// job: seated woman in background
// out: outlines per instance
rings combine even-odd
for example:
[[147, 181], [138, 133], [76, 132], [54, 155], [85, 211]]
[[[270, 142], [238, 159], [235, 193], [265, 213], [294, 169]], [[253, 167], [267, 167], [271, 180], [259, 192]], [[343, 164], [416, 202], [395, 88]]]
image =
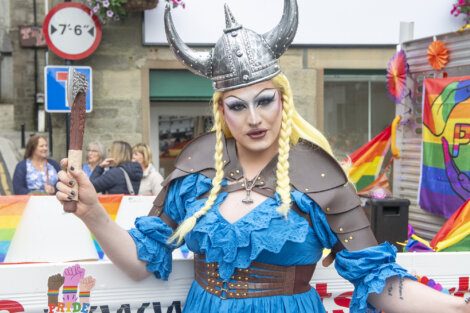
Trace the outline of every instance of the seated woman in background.
[[163, 182], [163, 178], [151, 162], [152, 158], [151, 148], [146, 143], [139, 143], [134, 146], [132, 150], [132, 161], [139, 163], [141, 165], [143, 172], [143, 177], [140, 184], [139, 195], [157, 195], [162, 188], [161, 183]]
[[39, 135], [35, 135], [30, 138], [25, 149], [24, 160], [18, 163], [15, 169], [13, 177], [13, 186], [14, 194], [19, 195], [32, 194], [55, 194], [56, 191], [54, 187], [58, 179], [57, 174], [60, 169], [59, 163], [51, 159], [48, 159], [48, 143], [46, 137]]
[[[131, 161], [132, 153], [132, 148], [127, 142], [121, 141], [116, 141], [112, 143], [109, 153], [109, 157], [96, 166], [90, 177], [90, 179], [97, 192], [109, 194], [138, 194], [143, 172], [141, 166], [137, 163]], [[105, 172], [105, 168], [109, 168], [109, 170]]]
[[86, 162], [83, 166], [83, 170], [86, 174], [89, 178], [96, 166], [102, 162], [106, 157], [106, 152], [104, 146], [99, 142], [92, 142], [88, 144], [87, 151], [87, 155]]

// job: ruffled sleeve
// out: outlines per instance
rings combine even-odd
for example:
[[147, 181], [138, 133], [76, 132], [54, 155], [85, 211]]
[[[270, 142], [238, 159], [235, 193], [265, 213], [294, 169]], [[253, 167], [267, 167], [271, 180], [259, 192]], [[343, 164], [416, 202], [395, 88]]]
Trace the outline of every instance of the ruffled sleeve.
[[[351, 282], [355, 288], [350, 305], [350, 312], [359, 313], [366, 312], [368, 308], [373, 309], [367, 302], [369, 294], [374, 293], [381, 293], [385, 287], [387, 279], [396, 276], [403, 278], [415, 279], [412, 275], [408, 274], [406, 270], [396, 263], [396, 248], [387, 242], [371, 247], [357, 251], [349, 251], [345, 249], [336, 254], [335, 263], [335, 267], [339, 275]], [[293, 198], [301, 210], [309, 214], [312, 219], [314, 233], [318, 238], [325, 248], [332, 248], [338, 240], [336, 236], [330, 228], [325, 215], [319, 206], [312, 200], [296, 190], [293, 194]]]
[[367, 297], [372, 293], [378, 294], [382, 292], [386, 284], [386, 279], [396, 276], [403, 278], [415, 279], [412, 275], [408, 274], [406, 270], [396, 263], [396, 248], [387, 242], [376, 246], [357, 251], [348, 251], [344, 249], [336, 255], [335, 263], [335, 267], [339, 275], [351, 282], [355, 287], [352, 299], [350, 305], [350, 312], [365, 312], [368, 307]]
[[[146, 216], [142, 217], [138, 217], [135, 222], [135, 228], [128, 231], [135, 242], [139, 259], [147, 263], [147, 270], [155, 274], [155, 277], [167, 280], [172, 268], [172, 252], [177, 246], [167, 242], [173, 232], [172, 228], [162, 221], [159, 217], [151, 216]], [[188, 198], [195, 189], [196, 179], [195, 175], [190, 175], [173, 182], [169, 189], [165, 202], [164, 208], [164, 212], [176, 222], [179, 224], [183, 219], [185, 214], [185, 203]]]

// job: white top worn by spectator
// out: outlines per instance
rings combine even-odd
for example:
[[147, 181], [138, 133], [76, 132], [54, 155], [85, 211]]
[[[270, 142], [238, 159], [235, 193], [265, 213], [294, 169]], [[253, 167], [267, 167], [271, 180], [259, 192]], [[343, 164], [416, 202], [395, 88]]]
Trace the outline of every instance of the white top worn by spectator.
[[160, 191], [162, 188], [161, 183], [163, 182], [163, 178], [153, 165], [154, 164], [149, 164], [149, 166], [144, 170], [139, 191], [139, 195], [157, 195]]
[[137, 143], [132, 149], [132, 161], [137, 162], [141, 165], [143, 172], [143, 176], [138, 194], [141, 195], [158, 195], [158, 194], [162, 188], [161, 184], [164, 179], [151, 163], [152, 157], [152, 153], [148, 144], [142, 143]]

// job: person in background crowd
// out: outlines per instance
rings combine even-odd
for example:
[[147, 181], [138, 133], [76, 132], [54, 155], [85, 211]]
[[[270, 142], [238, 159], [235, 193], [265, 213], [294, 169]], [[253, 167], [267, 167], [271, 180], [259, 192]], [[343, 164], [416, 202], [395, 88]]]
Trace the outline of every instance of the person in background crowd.
[[86, 162], [83, 166], [83, 170], [87, 175], [89, 178], [96, 166], [102, 162], [106, 157], [106, 151], [104, 145], [99, 142], [92, 142], [88, 144], [87, 151], [87, 155]]
[[54, 187], [58, 179], [57, 174], [60, 170], [60, 167], [58, 163], [52, 159], [48, 159], [48, 143], [46, 137], [39, 135], [34, 135], [29, 140], [25, 149], [24, 160], [18, 163], [15, 169], [13, 177], [13, 186], [14, 194], [18, 195], [33, 194], [46, 194], [53, 195], [56, 191]]
[[[143, 174], [141, 166], [137, 163], [131, 161], [132, 149], [128, 143], [123, 141], [114, 141], [109, 152], [109, 157], [96, 166], [90, 177], [90, 179], [97, 192], [109, 194], [138, 194], [141, 180]], [[109, 170], [105, 172], [105, 168], [109, 168]]]
[[152, 158], [151, 148], [146, 143], [139, 143], [134, 146], [132, 150], [132, 161], [139, 163], [141, 165], [143, 172], [143, 178], [142, 178], [139, 190], [139, 195], [157, 195], [162, 188], [161, 183], [163, 182], [163, 178], [151, 162]]

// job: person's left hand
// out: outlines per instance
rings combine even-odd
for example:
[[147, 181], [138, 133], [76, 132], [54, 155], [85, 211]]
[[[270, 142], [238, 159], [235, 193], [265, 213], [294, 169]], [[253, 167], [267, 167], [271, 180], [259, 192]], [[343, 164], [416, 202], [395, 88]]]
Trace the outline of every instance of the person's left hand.
[[99, 164], [99, 166], [104, 168], [107, 167], [111, 167], [116, 165], [116, 162], [114, 158], [107, 158]]
[[45, 192], [50, 195], [54, 195], [56, 191], [55, 192], [55, 187], [48, 184], [45, 184]]

